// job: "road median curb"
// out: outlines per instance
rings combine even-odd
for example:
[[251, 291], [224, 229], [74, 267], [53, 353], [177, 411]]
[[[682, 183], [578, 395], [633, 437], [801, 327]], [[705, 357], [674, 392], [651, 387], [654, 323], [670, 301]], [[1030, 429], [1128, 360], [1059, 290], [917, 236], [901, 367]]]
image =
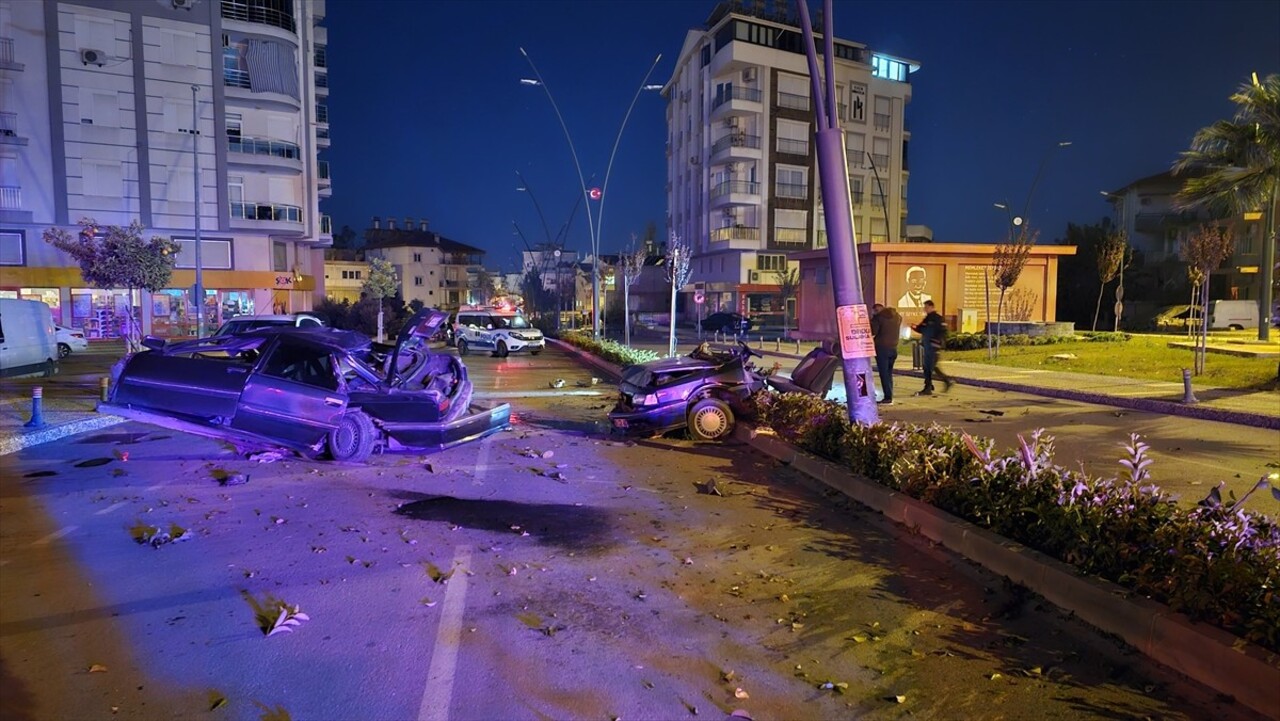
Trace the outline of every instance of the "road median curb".
[[805, 474], [992, 571], [1026, 587], [1102, 631], [1117, 636], [1151, 658], [1269, 717], [1280, 718], [1280, 657], [1213, 626], [1193, 623], [1164, 605], [1132, 594], [1118, 585], [1096, 578], [1081, 576], [1072, 567], [1035, 550], [1002, 537], [913, 498], [856, 475], [834, 463], [802, 451], [772, 434], [741, 424], [734, 434], [757, 450]]
[[86, 418], [50, 426], [36, 430], [20, 430], [15, 433], [7, 433], [0, 435], [0, 456], [12, 454], [30, 447], [59, 440], [68, 436], [109, 427], [124, 422], [123, 418], [112, 415], [94, 415]]

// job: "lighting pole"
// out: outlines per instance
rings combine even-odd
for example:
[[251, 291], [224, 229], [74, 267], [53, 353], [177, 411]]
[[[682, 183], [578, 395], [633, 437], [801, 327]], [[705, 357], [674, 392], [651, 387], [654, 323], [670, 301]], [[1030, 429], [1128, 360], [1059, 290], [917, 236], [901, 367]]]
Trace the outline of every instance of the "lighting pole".
[[1024, 222], [1027, 217], [1034, 193], [1040, 179], [1044, 171], [1048, 161], [1054, 150], [1071, 146], [1072, 141], [1059, 141], [1045, 152], [1036, 174], [1033, 179], [1024, 207], [1023, 213], [1020, 217]]
[[637, 90], [619, 128], [606, 169], [603, 187], [600, 191], [588, 190], [575, 147], [560, 110], [549, 88], [526, 50], [521, 46], [520, 51], [532, 69], [536, 79], [521, 78], [521, 84], [541, 87], [551, 103], [568, 143], [578, 176], [584, 201], [595, 199], [601, 203], [593, 218], [589, 202], [586, 202], [592, 255], [592, 288], [593, 338], [600, 338], [599, 278], [600, 228], [602, 220], [605, 193], [612, 167], [621, 138], [631, 113], [642, 91], [661, 89], [660, 85], [649, 85], [648, 80], [661, 58], [661, 54], [657, 55]]
[[870, 162], [881, 200], [881, 205], [886, 225], [886, 240], [891, 242], [892, 238], [891, 227], [889, 223], [888, 202], [873, 155], [868, 151], [863, 150]]
[[867, 306], [864, 301], [851, 212], [844, 133], [840, 126], [835, 97], [832, 0], [823, 0], [825, 73], [820, 73], [811, 20], [806, 0], [798, 1], [815, 111], [816, 131], [816, 152], [826, 227], [830, 238], [828, 245], [836, 319], [839, 335], [838, 342], [850, 421], [871, 426], [879, 421], [872, 378], [870, 358], [874, 357]]
[[1002, 203], [998, 202], [993, 204], [995, 208], [1001, 209], [1005, 210], [1008, 217], [1010, 232], [1014, 229], [1022, 225], [1025, 219], [1021, 216], [1013, 216], [1008, 200]]
[[195, 282], [194, 287], [195, 303], [197, 318], [197, 338], [203, 338], [205, 334], [205, 322], [203, 306], [204, 296], [202, 277], [201, 220], [201, 189], [198, 148], [199, 128], [198, 95], [199, 86], [194, 84], [191, 87], [193, 98], [193, 146], [194, 206]]

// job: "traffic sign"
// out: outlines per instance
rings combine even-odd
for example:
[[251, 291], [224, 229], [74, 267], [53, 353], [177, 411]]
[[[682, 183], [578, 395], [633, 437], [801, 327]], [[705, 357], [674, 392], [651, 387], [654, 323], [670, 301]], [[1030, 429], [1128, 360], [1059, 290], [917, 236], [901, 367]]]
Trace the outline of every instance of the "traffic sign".
[[602, 192], [600, 188], [592, 188], [589, 192], [589, 197], [593, 200], [600, 200], [602, 196]]
[[705, 299], [705, 295], [703, 292], [699, 291], [694, 293], [694, 301], [696, 304], [700, 304], [704, 303]]

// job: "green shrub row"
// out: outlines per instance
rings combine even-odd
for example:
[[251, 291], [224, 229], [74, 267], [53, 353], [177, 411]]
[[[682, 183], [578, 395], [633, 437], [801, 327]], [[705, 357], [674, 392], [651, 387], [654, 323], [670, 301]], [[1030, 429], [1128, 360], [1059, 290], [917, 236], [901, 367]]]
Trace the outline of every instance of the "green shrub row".
[[[1217, 488], [1194, 509], [1183, 509], [1149, 480], [1147, 446], [1134, 434], [1120, 463], [1128, 470], [1121, 477], [1101, 480], [1053, 463], [1053, 438], [1038, 430], [1012, 454], [994, 455], [992, 440], [972, 438], [947, 426], [894, 423], [863, 426], [850, 423], [845, 406], [806, 395], [761, 393], [755, 399], [757, 422], [772, 428], [780, 438], [862, 475], [1067, 563], [1156, 600], [1195, 620], [1209, 622], [1274, 652], [1280, 650], [1280, 525], [1264, 516], [1242, 509], [1243, 499], [1223, 501]], [[1249, 493], [1270, 487], [1264, 477]]]
[[[1002, 347], [1019, 346], [1034, 346], [1084, 342], [1126, 342], [1132, 337], [1126, 333], [1104, 332], [1082, 332], [1074, 335], [1062, 336], [1031, 336], [1023, 334], [1014, 334], [1001, 336], [999, 341]], [[948, 335], [944, 343], [944, 349], [958, 351], [987, 348], [988, 339], [986, 333], [958, 333]]]
[[621, 366], [631, 365], [657, 359], [662, 356], [651, 350], [633, 348], [618, 342], [606, 339], [595, 340], [589, 331], [573, 330], [563, 332], [559, 335], [559, 340], [591, 353], [611, 363]]

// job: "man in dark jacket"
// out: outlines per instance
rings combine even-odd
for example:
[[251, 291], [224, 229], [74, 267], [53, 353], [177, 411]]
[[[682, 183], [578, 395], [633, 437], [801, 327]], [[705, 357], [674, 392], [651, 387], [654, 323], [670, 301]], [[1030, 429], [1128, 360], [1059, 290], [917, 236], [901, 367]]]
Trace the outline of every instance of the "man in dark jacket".
[[880, 404], [891, 405], [893, 401], [893, 369], [897, 356], [897, 351], [902, 322], [902, 317], [895, 309], [878, 303], [873, 305], [870, 324], [874, 342], [877, 368], [884, 396]]
[[925, 318], [912, 328], [922, 337], [924, 388], [915, 395], [930, 395], [934, 394], [933, 377], [935, 373], [945, 384], [945, 391], [950, 391], [953, 381], [940, 367], [940, 355], [947, 331], [945, 321], [937, 311], [933, 300], [924, 302]]

